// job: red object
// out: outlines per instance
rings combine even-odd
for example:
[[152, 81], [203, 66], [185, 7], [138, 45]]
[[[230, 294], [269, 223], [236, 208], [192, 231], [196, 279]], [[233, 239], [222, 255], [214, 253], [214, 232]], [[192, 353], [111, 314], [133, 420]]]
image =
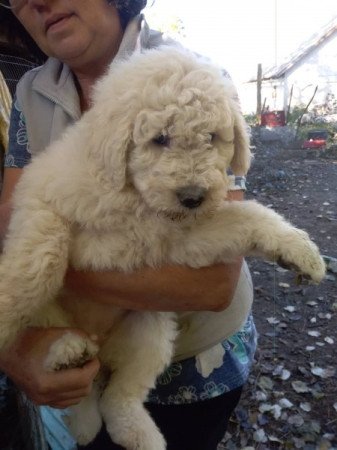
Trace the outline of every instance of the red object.
[[323, 148], [326, 146], [327, 141], [324, 139], [308, 139], [303, 142], [302, 147], [304, 149], [309, 149], [314, 148], [318, 149]]
[[261, 114], [261, 126], [276, 127], [281, 126], [285, 126], [285, 113], [282, 109], [282, 111], [275, 111], [265, 112]]

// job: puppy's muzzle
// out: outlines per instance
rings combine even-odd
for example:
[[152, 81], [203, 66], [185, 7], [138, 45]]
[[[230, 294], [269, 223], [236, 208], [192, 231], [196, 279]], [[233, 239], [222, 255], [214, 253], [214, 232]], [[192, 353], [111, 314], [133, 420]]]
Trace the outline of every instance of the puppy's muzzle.
[[199, 207], [205, 199], [206, 195], [206, 189], [199, 186], [192, 185], [186, 186], [181, 188], [177, 190], [176, 195], [181, 205], [187, 208], [191, 209]]

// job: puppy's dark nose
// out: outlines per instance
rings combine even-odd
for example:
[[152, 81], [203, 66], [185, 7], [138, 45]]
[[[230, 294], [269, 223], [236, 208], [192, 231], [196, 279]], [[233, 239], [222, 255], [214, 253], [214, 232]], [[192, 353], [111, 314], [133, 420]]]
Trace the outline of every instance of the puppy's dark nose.
[[198, 186], [190, 185], [192, 186], [186, 186], [179, 189], [176, 193], [178, 199], [181, 205], [190, 209], [196, 208], [200, 206], [203, 202], [205, 198], [206, 193], [206, 189]]

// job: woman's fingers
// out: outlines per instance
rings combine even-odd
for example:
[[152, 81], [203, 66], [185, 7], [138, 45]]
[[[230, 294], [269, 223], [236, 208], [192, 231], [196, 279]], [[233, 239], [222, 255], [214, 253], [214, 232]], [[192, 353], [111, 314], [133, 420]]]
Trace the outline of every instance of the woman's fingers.
[[20, 389], [24, 391], [33, 402], [40, 405], [60, 405], [65, 408], [69, 401], [72, 404], [87, 395], [91, 390], [93, 381], [99, 370], [100, 365], [99, 360], [95, 358], [87, 362], [82, 368], [67, 369], [54, 372], [47, 371], [44, 366], [44, 362], [48, 354], [50, 346], [67, 332], [71, 331], [88, 338], [83, 331], [58, 328], [51, 328], [47, 329], [39, 328], [31, 328], [24, 331], [13, 344], [10, 349], [0, 354], [0, 370], [4, 371]]
[[54, 392], [66, 392], [73, 391], [81, 389], [91, 389], [92, 384], [99, 370], [100, 366], [98, 358], [94, 358], [87, 362], [86, 362], [84, 366], [79, 368], [65, 369], [59, 371], [53, 372], [48, 372], [47, 377], [50, 384], [50, 390], [54, 390]]
[[100, 365], [98, 359], [96, 358], [87, 362], [82, 368], [66, 369], [56, 372], [43, 373], [38, 381], [39, 384], [34, 386], [29, 393], [32, 400], [39, 405], [48, 405], [52, 406], [56, 404], [62, 404], [69, 401], [72, 405], [78, 403], [78, 399], [85, 397], [91, 392], [93, 381], [98, 372]]

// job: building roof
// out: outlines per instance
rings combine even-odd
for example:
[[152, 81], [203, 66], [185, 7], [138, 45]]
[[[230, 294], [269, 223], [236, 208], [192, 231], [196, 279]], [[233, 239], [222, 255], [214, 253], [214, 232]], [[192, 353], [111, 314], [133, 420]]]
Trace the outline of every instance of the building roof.
[[[274, 66], [264, 71], [262, 76], [262, 80], [268, 80], [281, 78], [299, 62], [309, 54], [324, 43], [333, 35], [337, 32], [337, 15], [325, 26], [317, 33], [311, 36], [308, 40], [304, 42], [298, 47], [296, 51], [291, 54], [288, 59], [278, 66]], [[256, 77], [252, 78], [254, 79], [248, 80], [251, 82], [257, 82]]]

